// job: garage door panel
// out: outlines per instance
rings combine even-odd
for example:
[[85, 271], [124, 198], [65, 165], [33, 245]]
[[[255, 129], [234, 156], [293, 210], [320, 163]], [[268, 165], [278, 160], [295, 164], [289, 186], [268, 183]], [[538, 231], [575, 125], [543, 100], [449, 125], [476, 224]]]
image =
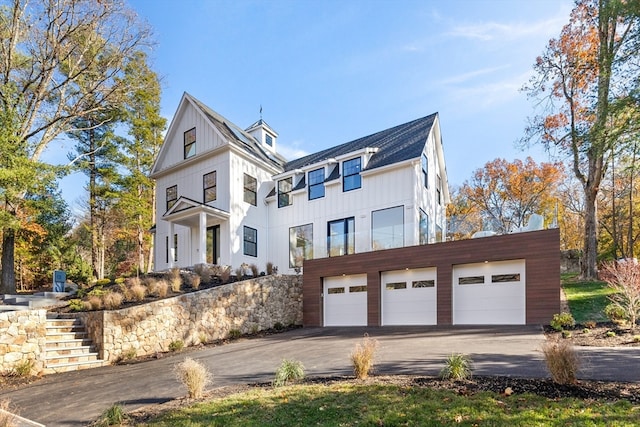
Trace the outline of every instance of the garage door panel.
[[367, 306], [366, 275], [350, 275], [348, 276], [331, 277], [323, 279], [324, 317], [324, 326], [367, 326]]
[[526, 299], [525, 260], [511, 260], [505, 261], [462, 265], [454, 267], [453, 276], [453, 316], [454, 324], [524, 324], [526, 320]]
[[403, 270], [384, 272], [382, 276], [382, 325], [436, 325], [436, 289], [435, 285], [436, 273], [436, 268], [424, 268], [426, 269]]

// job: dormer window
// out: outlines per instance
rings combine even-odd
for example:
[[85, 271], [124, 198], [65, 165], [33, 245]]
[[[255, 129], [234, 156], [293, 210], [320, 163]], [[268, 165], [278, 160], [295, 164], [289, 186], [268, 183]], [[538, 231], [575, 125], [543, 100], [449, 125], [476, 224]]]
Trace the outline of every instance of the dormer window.
[[309, 172], [308, 175], [308, 181], [309, 185], [308, 190], [308, 199], [311, 200], [321, 198], [325, 196], [325, 189], [324, 185], [325, 177], [325, 172], [324, 168], [320, 168]]
[[343, 162], [343, 190], [344, 192], [356, 189], [361, 188], [361, 178], [360, 174], [361, 168], [361, 159], [362, 158], [359, 157]]
[[271, 135], [267, 134], [265, 134], [265, 142], [268, 146], [272, 147], [273, 145], [273, 139]]
[[290, 194], [293, 188], [293, 178], [289, 177], [278, 181], [278, 206], [279, 208], [288, 206], [292, 204], [292, 200]]
[[194, 127], [184, 133], [184, 160], [194, 156], [196, 153], [196, 128]]

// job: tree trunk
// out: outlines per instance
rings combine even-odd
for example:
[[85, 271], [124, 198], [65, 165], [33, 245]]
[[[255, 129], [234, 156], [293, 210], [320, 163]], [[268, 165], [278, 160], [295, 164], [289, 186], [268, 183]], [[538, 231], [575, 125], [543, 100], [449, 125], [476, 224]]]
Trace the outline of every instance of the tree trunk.
[[598, 220], [597, 209], [597, 189], [593, 189], [593, 183], [585, 187], [585, 206], [584, 243], [581, 267], [581, 277], [586, 280], [593, 280], [597, 279], [597, 225]]
[[16, 288], [15, 279], [14, 262], [15, 230], [6, 228], [3, 234], [2, 259], [2, 279], [0, 287], [0, 292], [4, 294], [16, 294]]

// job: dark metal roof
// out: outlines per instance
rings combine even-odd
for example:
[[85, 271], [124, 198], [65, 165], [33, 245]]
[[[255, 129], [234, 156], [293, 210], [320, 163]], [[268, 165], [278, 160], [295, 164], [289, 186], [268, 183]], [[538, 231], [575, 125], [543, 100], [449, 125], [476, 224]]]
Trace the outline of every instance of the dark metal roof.
[[367, 148], [378, 148], [377, 152], [373, 154], [365, 170], [369, 170], [420, 157], [438, 113], [434, 114], [363, 137], [286, 163], [284, 167], [285, 171], [289, 171], [336, 157]]
[[194, 97], [190, 95], [189, 96], [194, 103], [208, 118], [225, 137], [239, 148], [256, 157], [280, 169], [281, 169], [286, 162], [286, 159], [277, 153], [272, 153], [262, 147], [260, 143], [251, 135], [237, 126], [233, 123], [217, 113]]

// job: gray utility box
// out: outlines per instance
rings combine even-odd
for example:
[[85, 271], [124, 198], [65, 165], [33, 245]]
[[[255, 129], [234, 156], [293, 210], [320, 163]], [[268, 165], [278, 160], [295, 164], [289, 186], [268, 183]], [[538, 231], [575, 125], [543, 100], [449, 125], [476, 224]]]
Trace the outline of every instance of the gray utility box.
[[55, 270], [53, 276], [53, 292], [65, 292], [66, 274], [66, 272], [61, 270]]

